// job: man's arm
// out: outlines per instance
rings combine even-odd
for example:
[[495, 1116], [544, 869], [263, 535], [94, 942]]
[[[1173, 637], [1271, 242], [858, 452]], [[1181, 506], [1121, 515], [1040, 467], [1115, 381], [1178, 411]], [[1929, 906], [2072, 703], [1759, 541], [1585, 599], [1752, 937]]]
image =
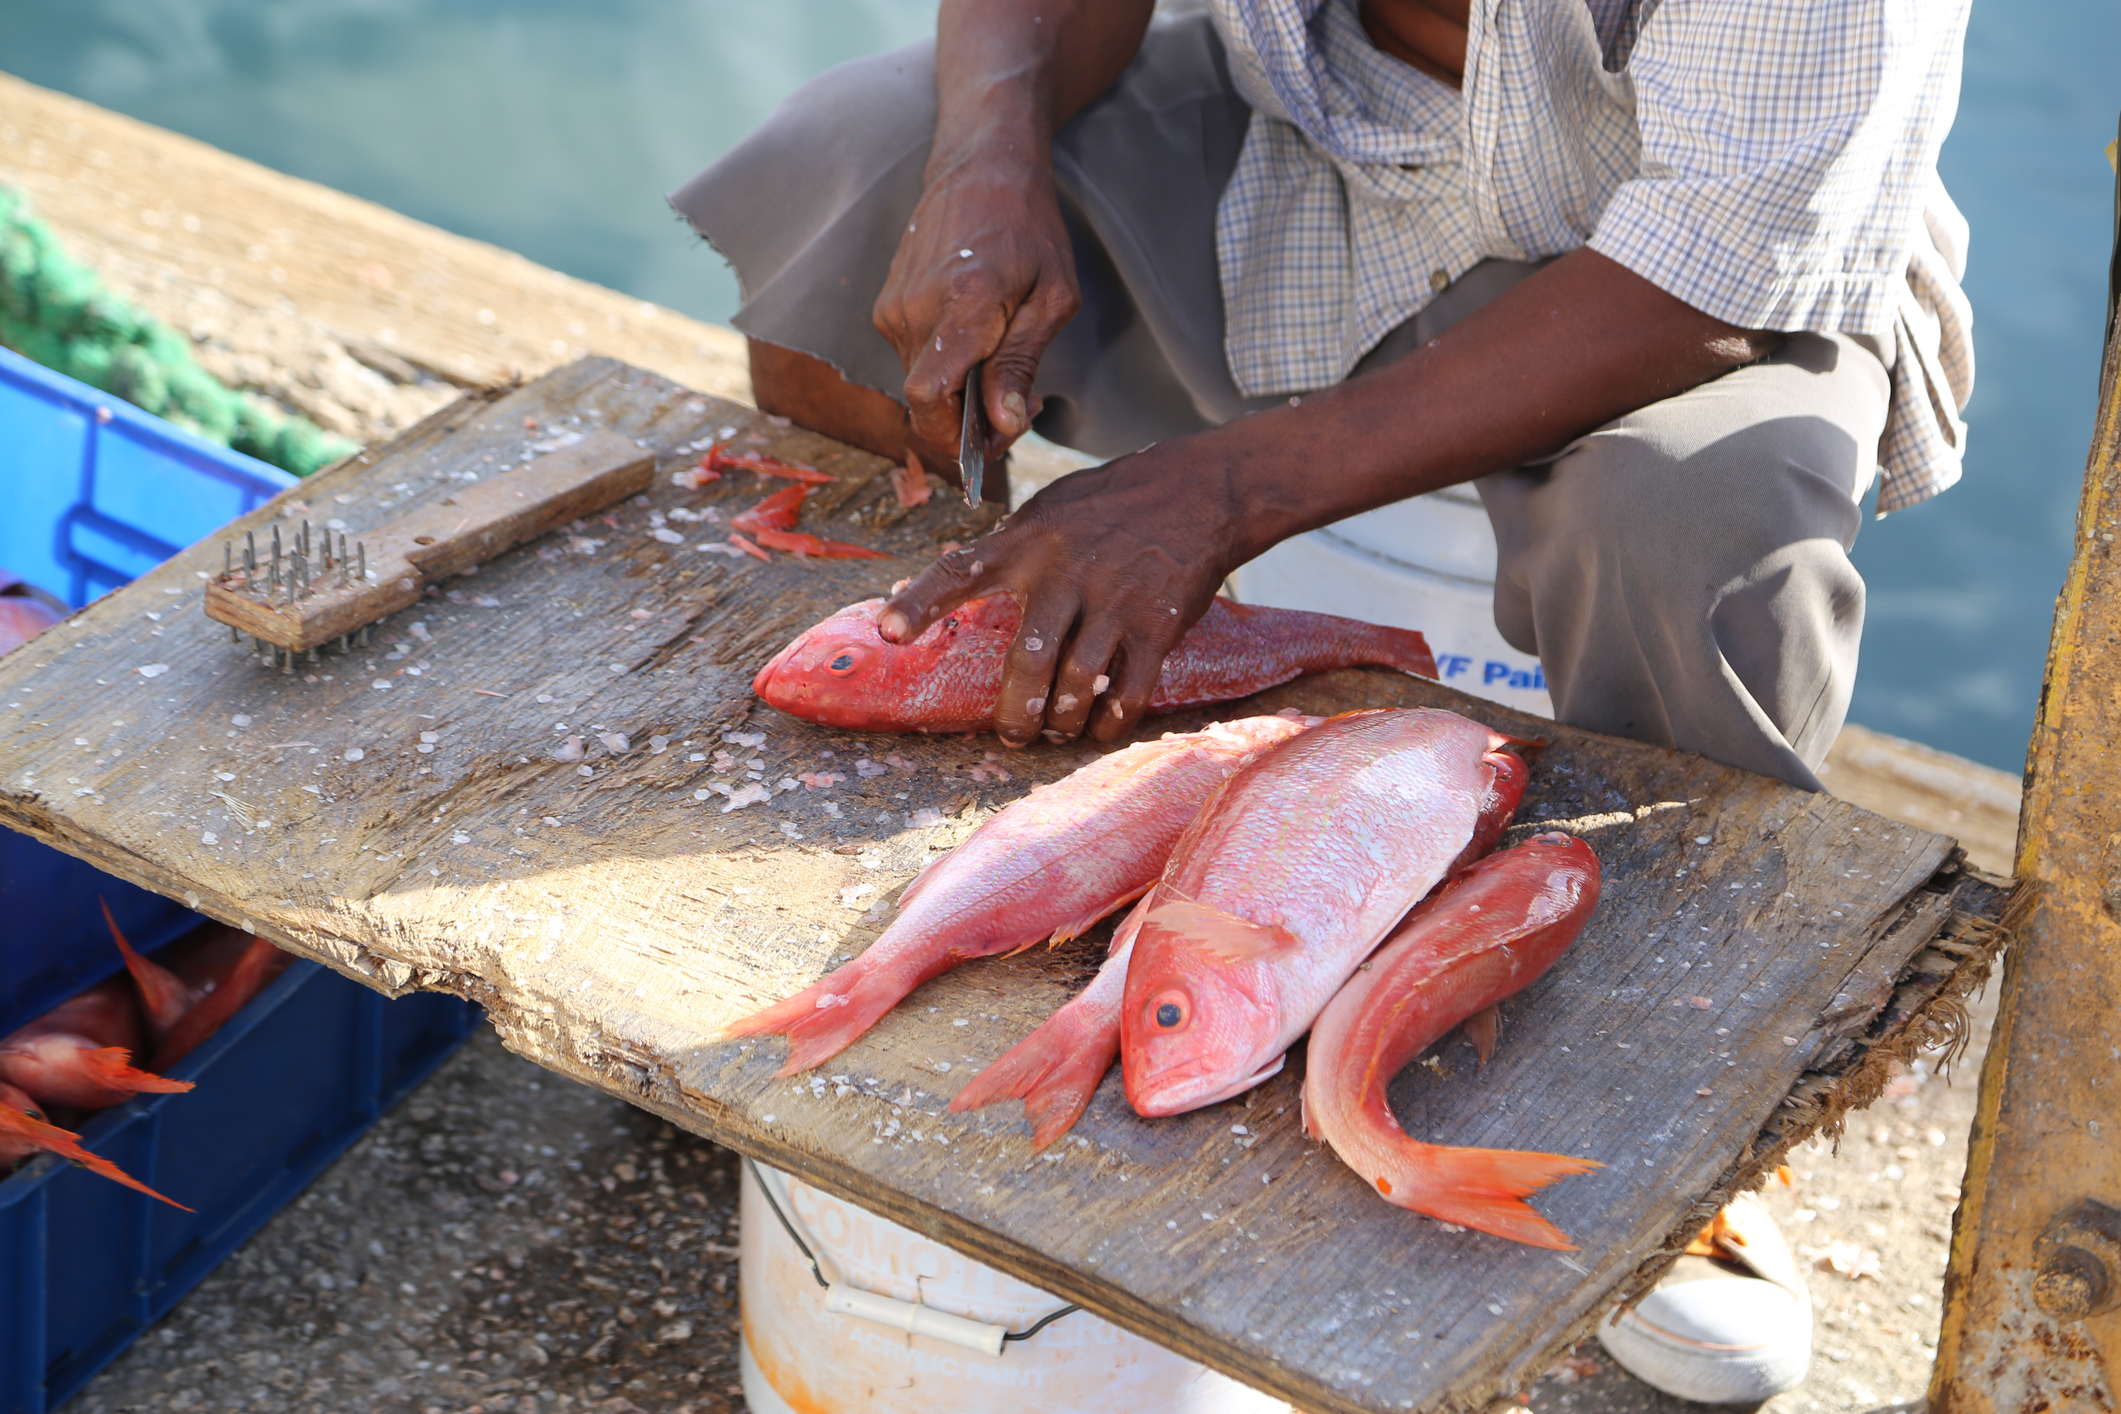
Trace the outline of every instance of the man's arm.
[[[1008, 591], [1025, 605], [1024, 624], [1012, 649], [995, 723], [1006, 742], [1025, 745], [1043, 730], [1064, 739], [1084, 731], [1109, 740], [1133, 728], [1155, 685], [1163, 658], [1206, 608], [1227, 572], [1281, 540], [1356, 513], [1546, 456], [1607, 421], [1702, 383], [1771, 351], [1780, 336], [1737, 328], [1701, 312], [1604, 256], [1581, 249], [1553, 263], [1423, 348], [1378, 372], [1204, 433], [1171, 441], [1052, 484], [993, 534], [936, 562], [888, 603], [881, 623], [886, 638], [908, 638], [966, 599]], [[1099, 676], [1110, 676], [1110, 689], [1092, 714]]]
[[1112, 84], [1137, 52], [1153, 10], [1153, 0], [945, 0], [938, 19], [938, 124], [921, 199], [902, 239], [874, 313], [878, 329], [894, 344], [909, 369], [905, 389], [916, 443], [942, 466], [954, 463], [962, 410], [958, 397], [971, 363], [986, 360], [983, 389], [997, 454], [1031, 425], [1031, 384], [1044, 349], [1079, 307], [1072, 253], [1059, 212], [1051, 161], [1052, 136], [1071, 116]]

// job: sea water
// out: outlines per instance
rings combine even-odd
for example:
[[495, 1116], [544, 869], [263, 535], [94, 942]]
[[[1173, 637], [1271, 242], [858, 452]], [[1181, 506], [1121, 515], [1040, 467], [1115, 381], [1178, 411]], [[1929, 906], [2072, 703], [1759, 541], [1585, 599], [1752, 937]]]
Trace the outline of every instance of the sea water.
[[[10, 0], [0, 7], [0, 68], [704, 319], [726, 321], [737, 303], [731, 276], [668, 212], [662, 197], [735, 141], [799, 83], [836, 62], [919, 39], [933, 27], [933, 0]], [[1864, 527], [1854, 556], [1869, 585], [1868, 621], [1852, 719], [2014, 771], [2021, 765], [2044, 663], [2053, 598], [2065, 571], [2096, 394], [2113, 183], [2104, 155], [2121, 103], [2121, 5], [2064, 0], [1982, 0], [1973, 15], [1959, 119], [1942, 157], [1943, 176], [1974, 228], [1967, 286], [1975, 306], [1979, 369], [1964, 483], [1938, 499]]]

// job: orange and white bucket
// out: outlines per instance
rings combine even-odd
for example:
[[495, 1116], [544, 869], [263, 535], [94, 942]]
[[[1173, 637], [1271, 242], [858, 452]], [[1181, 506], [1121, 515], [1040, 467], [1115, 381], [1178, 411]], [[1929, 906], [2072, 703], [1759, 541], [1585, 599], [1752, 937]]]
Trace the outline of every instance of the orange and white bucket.
[[1078, 1309], [1062, 1316], [1026, 1340], [1003, 1341], [1002, 1332], [1024, 1332], [1066, 1303], [935, 1242], [772, 1169], [759, 1169], [782, 1213], [815, 1254], [825, 1287], [766, 1202], [748, 1163], [742, 1178], [740, 1255], [741, 1381], [751, 1414], [1045, 1414], [1101, 1414], [1153, 1410], [1160, 1414], [1290, 1414], [1289, 1406]]

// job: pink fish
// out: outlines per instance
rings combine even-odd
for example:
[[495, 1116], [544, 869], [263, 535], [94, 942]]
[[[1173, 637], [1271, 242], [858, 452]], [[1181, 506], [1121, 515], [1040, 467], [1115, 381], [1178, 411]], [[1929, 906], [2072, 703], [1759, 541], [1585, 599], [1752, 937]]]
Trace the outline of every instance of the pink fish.
[[[752, 685], [757, 696], [786, 713], [824, 725], [861, 730], [942, 733], [988, 730], [1001, 688], [1005, 658], [1021, 624], [1021, 609], [1008, 597], [994, 596], [964, 604], [906, 645], [887, 643], [876, 630], [881, 598], [850, 605], [800, 635], [762, 668]], [[1422, 634], [1332, 616], [1244, 605], [1218, 598], [1167, 658], [1147, 712], [1154, 714], [1244, 697], [1308, 673], [1368, 664], [1434, 678], [1435, 663]]]
[[1261, 751], [1305, 730], [1305, 721], [1273, 716], [1242, 719], [1127, 747], [1007, 806], [905, 888], [895, 921], [863, 954], [794, 996], [731, 1025], [725, 1035], [787, 1034], [792, 1044], [782, 1076], [813, 1067], [854, 1041], [919, 984], [964, 961], [1073, 937], [1144, 892], [1154, 882], [1177, 838], [1218, 785]]
[[36, 599], [0, 591], [0, 655], [10, 652], [60, 621], [61, 616]]
[[50, 1124], [30, 1096], [11, 1085], [0, 1083], [0, 1174], [17, 1162], [38, 1152], [50, 1152], [102, 1176], [187, 1212], [193, 1211], [135, 1179], [112, 1162], [80, 1146], [78, 1134]]
[[140, 1047], [141, 1025], [130, 978], [120, 974], [83, 992], [0, 1040], [0, 1082], [11, 1083], [45, 1105], [66, 1105], [92, 1110], [120, 1103], [141, 1092], [181, 1092], [193, 1089], [192, 1083], [171, 1081], [132, 1067], [130, 1057]]
[[1480, 861], [1421, 905], [1387, 943], [1343, 986], [1318, 1016], [1309, 1043], [1303, 1109], [1307, 1134], [1326, 1143], [1391, 1204], [1540, 1248], [1575, 1250], [1567, 1235], [1522, 1200], [1557, 1179], [1602, 1167], [1593, 1161], [1551, 1154], [1427, 1145], [1405, 1135], [1386, 1101], [1386, 1086], [1405, 1065], [1458, 1022], [1492, 1007], [1541, 975], [1578, 936], [1595, 910], [1600, 890], [1600, 864], [1586, 843], [1553, 831]]
[[[1120, 1049], [1122, 1005], [1134, 938], [1147, 904], [1146, 898], [1115, 931], [1111, 952], [1089, 985], [1003, 1056], [972, 1079], [951, 1102], [951, 1112], [963, 1112], [1009, 1098], [1021, 1098], [1032, 1127], [1033, 1149], [1042, 1149], [1069, 1130], [1080, 1117]], [[1491, 850], [1506, 829], [1528, 785], [1528, 770], [1522, 758], [1509, 751], [1496, 751], [1487, 758], [1495, 771], [1469, 844], [1452, 866], [1454, 876]]]
[[1366, 956], [1459, 859], [1471, 841], [1498, 768], [1493, 756], [1513, 740], [1454, 712], [1422, 709], [1344, 714], [1266, 753], [1224, 785], [1175, 847], [1137, 933], [1122, 1008], [1122, 1068], [1128, 1100], [1145, 1117], [1183, 1112], [1235, 1096], [1280, 1070], [1285, 1052]]

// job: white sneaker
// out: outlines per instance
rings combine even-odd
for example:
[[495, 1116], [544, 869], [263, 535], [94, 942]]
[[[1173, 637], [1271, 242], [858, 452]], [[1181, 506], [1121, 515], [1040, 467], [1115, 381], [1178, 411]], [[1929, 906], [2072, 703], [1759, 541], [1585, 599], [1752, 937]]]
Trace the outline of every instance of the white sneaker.
[[1758, 1197], [1743, 1194], [1726, 1207], [1650, 1294], [1630, 1308], [1617, 1308], [1598, 1328], [1599, 1341], [1625, 1370], [1661, 1391], [1700, 1403], [1756, 1404], [1799, 1384], [1809, 1369], [1813, 1316], [1808, 1288], [1787, 1243]]

